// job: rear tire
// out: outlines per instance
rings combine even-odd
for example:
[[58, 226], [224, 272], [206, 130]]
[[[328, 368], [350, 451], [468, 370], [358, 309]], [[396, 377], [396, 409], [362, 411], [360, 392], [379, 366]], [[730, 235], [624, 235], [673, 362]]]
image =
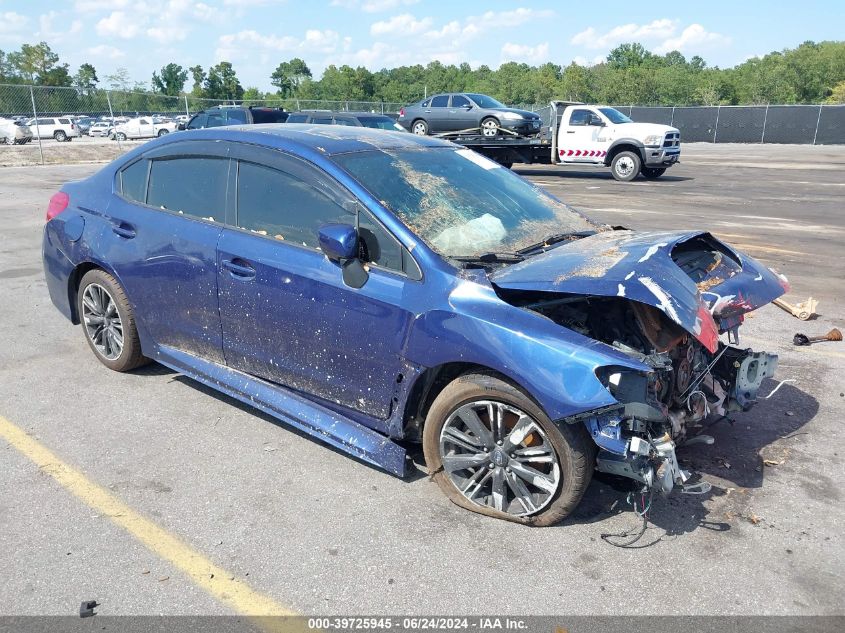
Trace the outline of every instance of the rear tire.
[[[428, 413], [423, 431], [423, 449], [429, 473], [452, 502], [466, 509], [494, 517], [534, 526], [552, 525], [568, 516], [579, 503], [590, 482], [595, 464], [595, 445], [582, 423], [556, 425], [550, 420], [539, 406], [521, 390], [499, 378], [488, 374], [468, 374], [455, 379], [437, 396]], [[473, 420], [483, 425], [478, 435], [472, 432]]]
[[114, 371], [125, 372], [151, 362], [142, 355], [140, 342], [131, 305], [122, 288], [113, 276], [100, 269], [94, 269], [85, 274], [81, 280], [77, 294], [77, 310], [87, 343], [99, 361]]
[[411, 132], [417, 135], [429, 135], [429, 127], [426, 121], [421, 119], [413, 121], [411, 128]]
[[59, 131], [54, 132], [54, 139], [58, 142], [63, 142], [67, 140], [67, 136], [65, 132], [61, 130], [57, 130]]
[[640, 172], [641, 164], [641, 158], [637, 153], [630, 151], [623, 151], [615, 155], [611, 163], [611, 172], [615, 180], [626, 182], [633, 180]]
[[641, 170], [643, 177], [649, 180], [654, 180], [662, 176], [665, 172], [667, 168], [651, 168], [643, 166]]

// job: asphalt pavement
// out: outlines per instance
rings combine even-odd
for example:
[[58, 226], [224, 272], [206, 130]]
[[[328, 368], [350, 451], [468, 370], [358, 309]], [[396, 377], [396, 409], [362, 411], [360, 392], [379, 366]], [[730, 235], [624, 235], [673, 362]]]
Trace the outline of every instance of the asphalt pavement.
[[[599, 536], [638, 527], [638, 521], [614, 482], [594, 480], [577, 512], [558, 527], [535, 529], [490, 519], [452, 506], [427, 477], [419, 456], [416, 475], [402, 481], [340, 454], [262, 414], [155, 364], [128, 374], [111, 373], [92, 357], [80, 329], [67, 322], [50, 304], [41, 267], [40, 238], [48, 200], [62, 182], [93, 174], [98, 165], [0, 168], [0, 530], [0, 615], [76, 614], [81, 600], [98, 599], [100, 615], [255, 613], [262, 605], [303, 614], [843, 614], [845, 610], [842, 421], [845, 415], [845, 342], [793, 348], [793, 333], [820, 334], [845, 325], [845, 204], [845, 147], [687, 145], [681, 163], [656, 182], [615, 183], [606, 169], [527, 167], [517, 170], [599, 220], [638, 229], [704, 228], [787, 274], [793, 286], [788, 299], [818, 298], [820, 317], [803, 323], [771, 305], [756, 311], [741, 329], [742, 344], [781, 354], [779, 378], [791, 380], [749, 412], [711, 427], [716, 444], [681, 449], [678, 457], [715, 486], [707, 497], [677, 496], [656, 500], [649, 528], [637, 549], [616, 549]], [[778, 383], [768, 380], [760, 392], [766, 396]]]

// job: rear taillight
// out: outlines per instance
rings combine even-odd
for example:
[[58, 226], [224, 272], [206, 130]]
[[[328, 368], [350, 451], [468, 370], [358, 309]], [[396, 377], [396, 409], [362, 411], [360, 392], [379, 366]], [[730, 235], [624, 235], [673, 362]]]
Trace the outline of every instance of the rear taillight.
[[405, 117], [404, 108], [401, 108], [399, 112], [399, 116], [401, 117]]
[[69, 197], [67, 193], [60, 191], [52, 196], [49, 202], [46, 217], [46, 221], [48, 222], [65, 210], [69, 204]]

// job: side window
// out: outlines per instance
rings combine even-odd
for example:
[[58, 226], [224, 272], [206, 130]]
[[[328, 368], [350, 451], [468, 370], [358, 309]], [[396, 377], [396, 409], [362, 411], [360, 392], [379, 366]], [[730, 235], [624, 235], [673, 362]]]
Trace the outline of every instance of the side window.
[[304, 114], [291, 114], [287, 119], [287, 123], [305, 123], [308, 119], [308, 115]]
[[252, 109], [253, 122], [257, 124], [266, 123], [279, 123], [287, 121], [289, 114], [280, 110], [270, 109]]
[[140, 119], [139, 124], [144, 125], [149, 125], [149, 121], [146, 119]]
[[208, 117], [206, 125], [207, 128], [222, 126], [226, 125], [222, 111], [221, 112], [208, 113]]
[[153, 206], [188, 215], [219, 221], [223, 221], [226, 203], [226, 191], [229, 159], [205, 157], [181, 157], [179, 158], [153, 160], [150, 168], [147, 204]]
[[198, 129], [206, 127], [207, 119], [207, 115], [203, 113], [195, 116], [187, 123], [186, 129]]
[[314, 248], [318, 246], [317, 230], [327, 223], [354, 223], [354, 216], [344, 209], [325, 193], [299, 178], [286, 172], [242, 160], [239, 164], [237, 202], [237, 227], [281, 240]]
[[345, 118], [335, 118], [334, 120], [334, 124], [338, 125], [347, 126], [356, 126], [356, 125], [352, 120]]
[[65, 118], [61, 118], [63, 119], [59, 119], [59, 123], [62, 124], [66, 125], [70, 124], [70, 120]]
[[429, 107], [430, 105], [430, 100], [426, 100], [420, 103], [420, 107]]
[[38, 125], [54, 125], [54, 119], [42, 118], [37, 121]]
[[449, 95], [440, 95], [432, 98], [431, 103], [431, 107], [448, 107]]
[[120, 182], [121, 194], [127, 199], [144, 203], [146, 198], [146, 193], [148, 166], [148, 160], [142, 159], [129, 165], [120, 172]]
[[236, 110], [235, 109], [227, 111], [227, 120], [228, 124], [247, 124], [247, 116], [245, 111], [241, 110]]
[[384, 268], [401, 272], [403, 268], [402, 263], [402, 248], [398, 241], [367, 213], [362, 211], [359, 217], [359, 233], [362, 244], [363, 254], [365, 260]]
[[331, 117], [312, 117], [311, 123], [316, 124], [332, 124], [333, 122], [333, 118]]
[[451, 103], [453, 108], [467, 106], [471, 105], [468, 99], [461, 95], [453, 95]]
[[569, 123], [570, 126], [588, 126], [593, 115], [593, 114], [590, 110], [580, 109], [576, 109], [571, 113]]

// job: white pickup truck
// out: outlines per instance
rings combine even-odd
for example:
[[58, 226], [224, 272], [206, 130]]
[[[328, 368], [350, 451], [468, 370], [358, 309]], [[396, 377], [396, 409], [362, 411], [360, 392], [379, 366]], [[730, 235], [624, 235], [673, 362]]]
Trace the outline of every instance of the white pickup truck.
[[537, 137], [502, 137], [496, 138], [459, 136], [453, 141], [485, 155], [508, 167], [515, 163], [586, 164], [610, 168], [614, 178], [621, 181], [630, 181], [640, 175], [648, 179], [656, 179], [680, 159], [680, 133], [677, 128], [653, 123], [638, 123], [612, 107], [559, 101], [553, 101], [550, 105], [552, 115], [550, 123]]
[[121, 141], [129, 139], [158, 137], [177, 130], [177, 123], [169, 122], [158, 123], [152, 117], [146, 116], [132, 119], [124, 123], [114, 126], [112, 133], [112, 137]]

